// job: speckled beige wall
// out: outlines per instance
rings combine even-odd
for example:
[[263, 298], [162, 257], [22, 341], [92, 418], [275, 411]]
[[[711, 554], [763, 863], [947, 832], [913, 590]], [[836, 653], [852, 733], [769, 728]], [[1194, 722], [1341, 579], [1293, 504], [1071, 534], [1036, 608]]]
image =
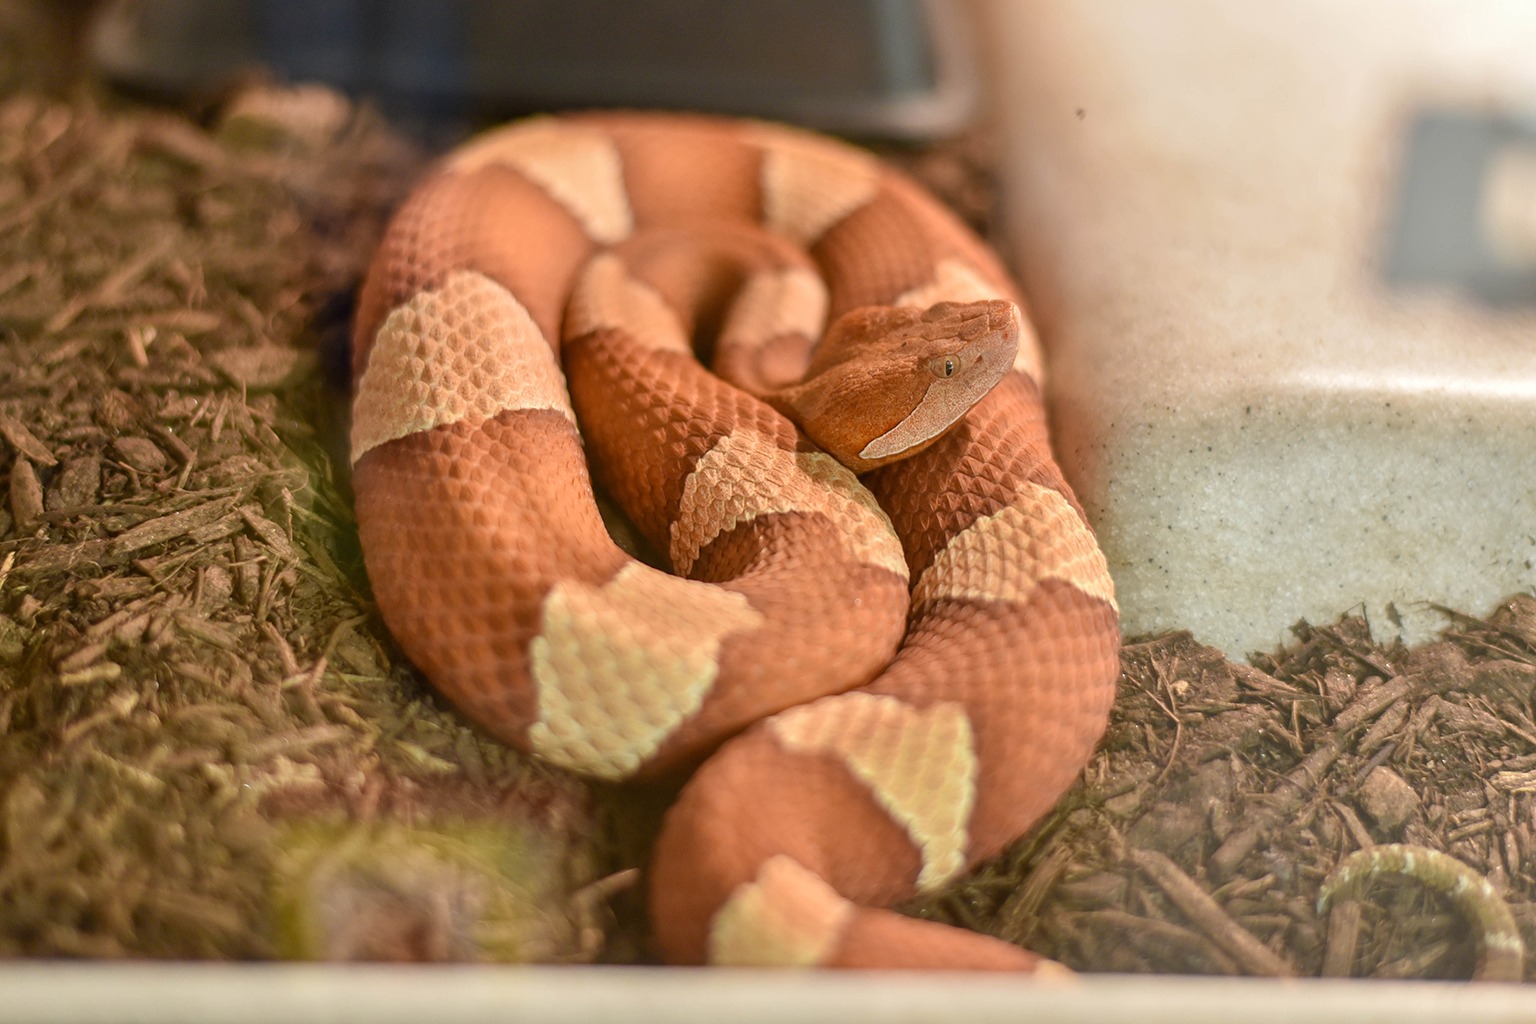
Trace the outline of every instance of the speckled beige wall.
[[1536, 103], [1536, 5], [1412, 0], [1246, 4], [1205, 0], [1023, 5], [1000, 0], [984, 7], [996, 51], [1011, 235], [1047, 347], [1058, 453], [1099, 529], [1120, 594], [1126, 634], [1182, 626], [1233, 654], [1276, 645], [1299, 617], [1322, 622], [1363, 604], [1379, 634], [1424, 638], [1442, 623], [1425, 601], [1481, 612], [1504, 594], [1536, 584], [1536, 315], [1492, 312], [1456, 295], [1388, 292], [1378, 270], [1407, 116], [1425, 103]]

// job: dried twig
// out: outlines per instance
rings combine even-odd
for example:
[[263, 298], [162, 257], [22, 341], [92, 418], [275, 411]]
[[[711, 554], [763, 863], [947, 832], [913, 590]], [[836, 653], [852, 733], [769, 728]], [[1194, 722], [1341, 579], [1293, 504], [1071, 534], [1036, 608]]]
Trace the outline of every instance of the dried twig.
[[55, 333], [67, 327], [83, 313], [96, 306], [116, 302], [125, 290], [132, 287], [157, 263], [167, 255], [178, 239], [172, 235], [157, 235], [102, 280], [95, 289], [67, 301], [42, 325], [46, 332]]
[[46, 466], [56, 465], [58, 460], [51, 450], [29, 430], [25, 424], [11, 416], [0, 412], [0, 434], [15, 448], [17, 452], [33, 462]]
[[1150, 878], [1180, 910], [1248, 973], [1273, 977], [1290, 977], [1296, 974], [1294, 966], [1268, 948], [1250, 932], [1231, 918], [1215, 900], [1169, 858], [1152, 850], [1132, 850], [1129, 854], [1132, 863]]

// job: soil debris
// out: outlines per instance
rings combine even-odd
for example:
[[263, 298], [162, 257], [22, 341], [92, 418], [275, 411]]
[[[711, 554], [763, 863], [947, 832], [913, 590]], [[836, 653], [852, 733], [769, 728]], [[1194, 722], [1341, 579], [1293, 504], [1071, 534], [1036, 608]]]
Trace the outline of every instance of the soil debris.
[[[348, 115], [316, 145], [289, 147], [282, 137], [212, 127], [87, 91], [63, 101], [21, 91], [0, 99], [0, 222], [5, 225], [0, 291], [0, 841], [0, 956], [275, 957], [592, 960], [606, 910], [578, 893], [596, 877], [590, 800], [578, 786], [477, 735], [428, 693], [394, 650], [365, 589], [329, 409], [339, 402], [318, 373], [325, 310], [352, 291], [383, 222], [422, 160], [367, 111], [330, 96]], [[295, 892], [326, 922], [296, 924]], [[355, 943], [358, 921], [394, 941]]]

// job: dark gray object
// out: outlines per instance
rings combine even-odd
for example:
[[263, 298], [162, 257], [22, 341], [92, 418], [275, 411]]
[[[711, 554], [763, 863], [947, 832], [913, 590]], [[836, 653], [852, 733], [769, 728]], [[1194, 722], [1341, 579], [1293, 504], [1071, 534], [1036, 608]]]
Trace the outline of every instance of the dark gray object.
[[784, 119], [847, 134], [915, 139], [950, 133], [962, 127], [974, 109], [977, 86], [962, 5], [948, 0], [120, 0], [107, 8], [92, 35], [92, 55], [106, 74], [125, 83], [159, 91], [207, 90], [244, 68], [261, 65], [291, 80], [320, 81], [408, 109], [475, 117], [587, 105], [693, 109]]
[[1384, 270], [1389, 283], [1402, 286], [1449, 286], [1465, 289], [1491, 305], [1536, 304], [1536, 216], [1515, 225], [1500, 220], [1536, 212], [1536, 121], [1503, 115], [1444, 110], [1420, 114], [1410, 131], [1401, 172], [1394, 219], [1389, 234]]

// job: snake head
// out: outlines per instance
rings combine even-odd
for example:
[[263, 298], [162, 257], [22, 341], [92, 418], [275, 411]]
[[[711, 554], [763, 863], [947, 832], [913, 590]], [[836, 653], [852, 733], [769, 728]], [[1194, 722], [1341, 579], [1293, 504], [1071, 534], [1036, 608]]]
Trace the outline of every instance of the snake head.
[[938, 439], [1011, 370], [1020, 337], [1021, 315], [1017, 305], [1000, 299], [960, 303], [942, 302], [926, 308], [875, 306], [853, 309], [835, 320], [820, 343], [800, 384], [781, 390], [772, 400], [818, 445], [857, 473], [918, 453]]

